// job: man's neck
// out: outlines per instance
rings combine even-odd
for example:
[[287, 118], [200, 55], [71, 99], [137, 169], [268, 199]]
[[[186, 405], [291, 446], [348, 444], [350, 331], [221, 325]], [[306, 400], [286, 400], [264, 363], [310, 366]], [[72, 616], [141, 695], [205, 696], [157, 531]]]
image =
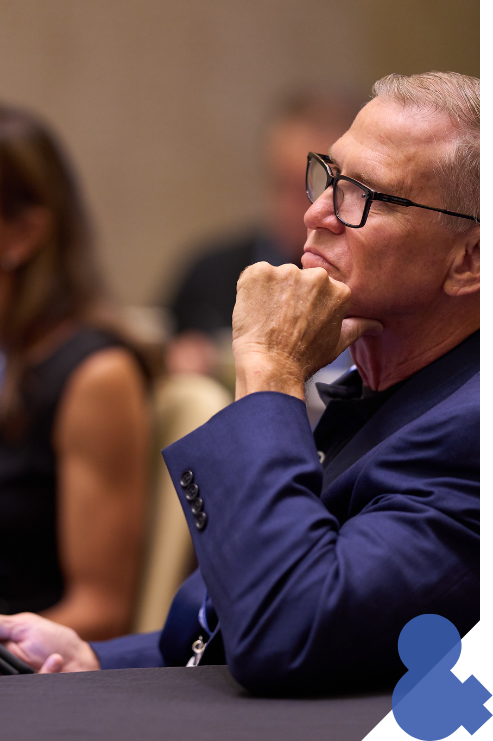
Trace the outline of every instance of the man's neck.
[[474, 311], [470, 316], [464, 317], [456, 323], [450, 318], [449, 326], [445, 328], [440, 323], [429, 326], [411, 322], [406, 331], [396, 323], [392, 326], [384, 326], [384, 330], [380, 336], [363, 336], [351, 348], [351, 354], [365, 385], [374, 390], [384, 390], [416, 373], [458, 345], [479, 328], [479, 316]]

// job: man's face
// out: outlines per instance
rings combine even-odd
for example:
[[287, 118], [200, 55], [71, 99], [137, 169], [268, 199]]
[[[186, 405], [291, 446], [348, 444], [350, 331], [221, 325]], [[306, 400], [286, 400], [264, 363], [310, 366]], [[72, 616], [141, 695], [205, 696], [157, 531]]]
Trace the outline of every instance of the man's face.
[[[380, 202], [373, 203], [365, 226], [359, 229], [347, 228], [335, 218], [331, 187], [310, 207], [305, 216], [308, 233], [302, 264], [306, 268], [321, 266], [328, 272], [329, 276], [348, 285], [353, 293], [349, 315], [378, 319], [385, 325], [390, 318], [431, 311], [444, 296], [442, 288], [458, 237], [439, 223], [436, 215], [417, 208], [397, 206]], [[359, 113], [350, 129], [333, 146], [330, 153], [337, 166], [334, 170], [351, 177], [378, 191], [407, 198], [424, 205], [445, 208], [431, 167], [440, 151], [450, 146], [454, 136], [454, 129], [446, 116], [436, 113], [424, 113], [377, 97]]]

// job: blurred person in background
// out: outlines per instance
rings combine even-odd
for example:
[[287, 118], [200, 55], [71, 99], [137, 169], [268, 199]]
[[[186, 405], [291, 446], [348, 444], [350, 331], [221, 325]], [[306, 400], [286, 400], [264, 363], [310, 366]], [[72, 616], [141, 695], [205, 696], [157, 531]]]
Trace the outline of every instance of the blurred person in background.
[[[224, 361], [224, 348], [228, 348], [232, 370], [231, 339], [232, 314], [236, 298], [236, 284], [240, 274], [247, 266], [263, 260], [276, 267], [289, 262], [300, 267], [306, 235], [304, 216], [306, 209], [305, 176], [307, 151], [324, 151], [348, 129], [361, 105], [354, 98], [340, 94], [327, 95], [317, 92], [305, 92], [289, 96], [274, 109], [264, 133], [261, 152], [265, 192], [265, 206], [263, 224], [229, 239], [222, 237], [203, 246], [202, 255], [187, 271], [168, 306], [175, 333], [167, 348], [167, 368], [172, 373], [184, 372], [217, 375], [230, 386], [234, 387], [234, 372], [231, 379], [227, 376], [228, 360]], [[338, 359], [336, 377], [351, 364], [348, 352]], [[221, 362], [226, 368], [226, 373], [220, 368]]]
[[35, 611], [74, 629], [90, 639], [119, 635], [130, 628], [141, 544], [148, 461], [147, 369], [140, 355], [122, 336], [107, 306], [92, 254], [92, 230], [72, 168], [51, 131], [29, 112], [0, 105], [0, 345], [1, 355], [0, 398], [0, 612]]

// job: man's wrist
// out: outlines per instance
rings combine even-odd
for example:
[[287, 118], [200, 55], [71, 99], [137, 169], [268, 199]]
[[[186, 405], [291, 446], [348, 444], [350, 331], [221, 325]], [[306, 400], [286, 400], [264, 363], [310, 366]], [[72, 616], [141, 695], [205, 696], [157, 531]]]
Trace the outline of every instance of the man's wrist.
[[91, 646], [88, 642], [82, 641], [76, 656], [73, 661], [77, 667], [76, 671], [96, 671], [101, 669], [99, 658]]
[[252, 393], [263, 391], [274, 391], [294, 396], [305, 402], [304, 379], [300, 370], [296, 363], [289, 358], [285, 358], [265, 356], [256, 353], [236, 361], [236, 400]]

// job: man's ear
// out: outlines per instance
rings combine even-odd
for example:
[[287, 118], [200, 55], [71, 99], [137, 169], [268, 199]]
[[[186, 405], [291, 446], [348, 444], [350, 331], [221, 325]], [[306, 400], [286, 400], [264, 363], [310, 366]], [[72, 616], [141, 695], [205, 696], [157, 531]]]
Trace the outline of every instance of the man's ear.
[[451, 296], [458, 296], [471, 294], [479, 291], [480, 285], [480, 250], [479, 227], [476, 227], [471, 234], [464, 237], [457, 246], [456, 254], [447, 273], [443, 288], [446, 293]]
[[14, 271], [27, 262], [46, 241], [49, 237], [52, 226], [52, 215], [48, 208], [40, 206], [34, 206], [27, 209], [20, 216], [10, 220], [5, 220], [2, 226], [2, 238], [0, 246], [0, 267], [7, 271]]

